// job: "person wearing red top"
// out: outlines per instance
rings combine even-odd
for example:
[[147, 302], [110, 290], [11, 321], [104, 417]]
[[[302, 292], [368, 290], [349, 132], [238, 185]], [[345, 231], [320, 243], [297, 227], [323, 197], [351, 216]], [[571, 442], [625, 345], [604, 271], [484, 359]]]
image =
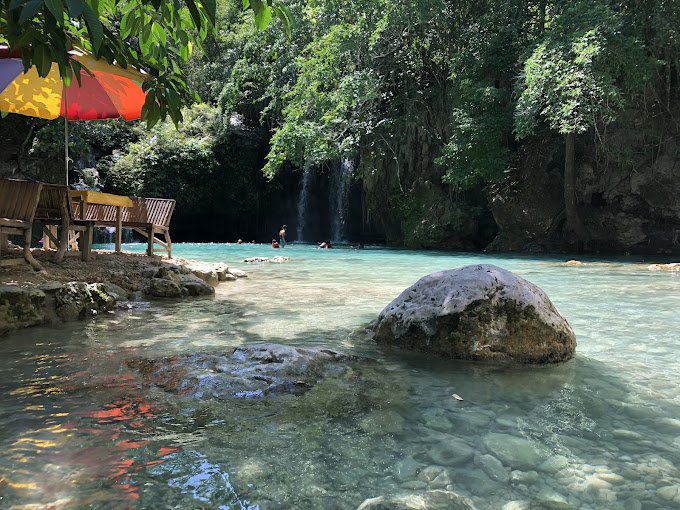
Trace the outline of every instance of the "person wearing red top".
[[272, 239], [272, 243], [271, 244], [272, 248], [279, 248], [279, 243], [275, 240], [277, 239]]

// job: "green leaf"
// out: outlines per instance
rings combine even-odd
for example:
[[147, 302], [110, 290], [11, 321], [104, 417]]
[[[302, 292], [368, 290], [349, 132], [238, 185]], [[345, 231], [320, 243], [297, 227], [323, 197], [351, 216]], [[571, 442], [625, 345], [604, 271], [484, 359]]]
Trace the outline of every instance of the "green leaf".
[[198, 8], [193, 0], [186, 0], [186, 4], [188, 8], [196, 29], [200, 30], [202, 24], [201, 21], [201, 17]]
[[276, 3], [272, 8], [275, 16], [281, 20], [284, 24], [288, 37], [292, 36], [293, 20], [289, 10], [287, 6]]
[[132, 10], [123, 15], [120, 24], [120, 34], [122, 39], [127, 39], [130, 35], [132, 29], [134, 25], [134, 21], [130, 22], [131, 18], [136, 18], [136, 11]]
[[45, 45], [40, 44], [33, 46], [33, 62], [37, 69], [38, 73], [40, 77], [45, 77], [49, 74], [52, 64], [52, 60], [51, 55], [48, 49]]
[[44, 5], [43, 0], [31, 0], [26, 3], [22, 9], [19, 19], [19, 24], [24, 23], [31, 19], [35, 17], [42, 7]]
[[64, 6], [61, 0], [45, 0], [45, 4], [54, 17], [58, 25], [62, 26], [64, 22], [64, 10], [63, 12]]
[[250, 6], [250, 0], [242, 0], [244, 10], [249, 8]]
[[103, 38], [103, 29], [102, 24], [97, 14], [90, 6], [86, 4], [83, 11], [83, 15], [87, 29], [95, 55], [99, 57]]
[[81, 0], [67, 0], [67, 4], [69, 12], [70, 18], [78, 18], [82, 13], [86, 4]]
[[213, 25], [215, 24], [216, 12], [216, 0], [200, 0], [202, 5], [206, 12], [210, 21]]
[[256, 25], [259, 30], [263, 30], [270, 24], [272, 17], [272, 13], [270, 7], [261, 0], [252, 0], [251, 5], [255, 14], [255, 21]]
[[154, 22], [151, 27], [151, 30], [154, 35], [159, 42], [164, 46], [167, 44], [167, 37], [164, 29], [158, 24]]
[[2, 118], [6, 118], [8, 116], [9, 112], [4, 111], [0, 111], [0, 117]]
[[81, 78], [81, 74], [83, 67], [81, 63], [76, 60], [71, 60], [70, 62], [70, 66], [73, 71], [73, 73], [79, 86], [83, 85], [82, 84]]

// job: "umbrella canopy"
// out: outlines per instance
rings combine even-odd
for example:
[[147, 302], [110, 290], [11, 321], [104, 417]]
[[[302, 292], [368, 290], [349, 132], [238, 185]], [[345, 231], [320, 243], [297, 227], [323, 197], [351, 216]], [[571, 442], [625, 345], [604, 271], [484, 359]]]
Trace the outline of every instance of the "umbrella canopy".
[[32, 67], [25, 74], [21, 58], [11, 54], [6, 47], [0, 47], [0, 110], [25, 115], [47, 119], [52, 119], [62, 116], [69, 120], [89, 120], [119, 118], [126, 120], [139, 119], [145, 99], [145, 94], [141, 87], [146, 75], [132, 69], [124, 69], [96, 59], [91, 55], [79, 50], [72, 50], [69, 55], [93, 73], [81, 72], [81, 84], [74, 78], [68, 87], [63, 85], [56, 62], [52, 64], [49, 74], [43, 78], [39, 77], [36, 68]]

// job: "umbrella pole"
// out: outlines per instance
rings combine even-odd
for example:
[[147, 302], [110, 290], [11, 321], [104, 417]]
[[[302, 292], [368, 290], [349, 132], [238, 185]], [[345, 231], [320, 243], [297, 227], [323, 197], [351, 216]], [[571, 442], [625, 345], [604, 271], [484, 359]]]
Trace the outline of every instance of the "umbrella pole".
[[64, 139], [65, 143], [65, 166], [66, 186], [68, 187], [69, 182], [68, 175], [68, 125], [67, 110], [68, 106], [67, 99], [66, 95], [64, 95], [64, 104], [65, 108], [64, 115], [64, 131], [65, 135]]

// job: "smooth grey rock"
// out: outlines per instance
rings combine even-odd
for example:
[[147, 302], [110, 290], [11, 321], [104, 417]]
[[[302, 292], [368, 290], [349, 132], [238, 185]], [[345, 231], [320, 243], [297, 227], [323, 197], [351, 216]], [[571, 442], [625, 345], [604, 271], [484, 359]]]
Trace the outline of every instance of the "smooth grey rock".
[[456, 358], [523, 362], [530, 363], [555, 363], [573, 358], [576, 344], [574, 333], [564, 317], [558, 312], [543, 291], [535, 285], [504, 269], [491, 265], [476, 265], [431, 274], [422, 278], [386, 306], [372, 325], [375, 340], [379, 343]]
[[483, 444], [488, 451], [506, 465], [514, 469], [527, 470], [535, 468], [547, 459], [550, 455], [550, 451], [545, 447], [534, 441], [509, 434], [489, 433], [483, 438]]
[[397, 479], [404, 480], [415, 479], [415, 478], [423, 465], [412, 457], [409, 456], [399, 461], [393, 466], [392, 471]]
[[535, 505], [531, 507], [537, 506], [542, 509], [551, 510], [576, 510], [576, 508], [562, 495], [546, 487], [537, 494], [534, 501]]
[[147, 293], [152, 297], [169, 298], [177, 298], [185, 296], [188, 292], [182, 286], [178, 275], [172, 272], [166, 271], [163, 267], [156, 272], [156, 276], [150, 279]]
[[570, 461], [565, 457], [561, 455], [554, 455], [549, 458], [543, 462], [538, 466], [538, 470], [543, 472], [550, 473], [555, 473], [567, 467]]
[[408, 494], [389, 496], [383, 496], [367, 499], [356, 509], [358, 510], [474, 510], [475, 508], [472, 501], [451, 491], [441, 490], [434, 490], [413, 494]]
[[248, 276], [246, 272], [242, 270], [233, 268], [229, 268], [229, 273], [238, 278], [244, 278]]
[[445, 466], [454, 466], [463, 464], [473, 458], [475, 451], [469, 444], [462, 440], [457, 438], [453, 438], [445, 442], [436, 445], [428, 451], [427, 456], [430, 461], [435, 464]]
[[515, 484], [533, 485], [538, 482], [540, 478], [538, 473], [532, 470], [528, 471], [515, 470], [511, 472], [510, 481]]
[[38, 325], [45, 322], [45, 294], [42, 290], [36, 289], [28, 289], [10, 285], [0, 285], [0, 335], [5, 334], [16, 329]]
[[54, 294], [56, 315], [64, 321], [72, 321], [96, 315], [101, 312], [113, 310], [116, 304], [116, 299], [112, 295], [108, 294], [104, 285], [100, 283], [96, 283], [88, 284], [84, 282], [70, 282], [65, 284]]
[[474, 463], [482, 468], [483, 471], [493, 480], [503, 483], [507, 483], [510, 478], [510, 472], [498, 459], [491, 455], [486, 454], [484, 455], [476, 455], [474, 459]]
[[511, 501], [507, 503], [503, 506], [501, 510], [531, 510], [531, 505], [530, 501], [522, 500], [514, 500], [516, 501]]
[[189, 274], [182, 274], [178, 275], [179, 284], [189, 296], [202, 296], [213, 295], [215, 292], [214, 286], [210, 284], [190, 272]]
[[356, 359], [339, 351], [326, 348], [303, 348], [274, 344], [253, 344], [239, 347], [229, 353], [219, 354], [197, 354], [170, 356], [157, 359], [134, 359], [128, 361], [128, 365], [139, 370], [147, 382], [160, 387], [169, 392], [197, 399], [211, 398], [224, 399], [232, 398], [259, 399], [284, 394], [303, 395], [319, 381], [327, 377], [344, 373], [351, 369], [347, 363]]

